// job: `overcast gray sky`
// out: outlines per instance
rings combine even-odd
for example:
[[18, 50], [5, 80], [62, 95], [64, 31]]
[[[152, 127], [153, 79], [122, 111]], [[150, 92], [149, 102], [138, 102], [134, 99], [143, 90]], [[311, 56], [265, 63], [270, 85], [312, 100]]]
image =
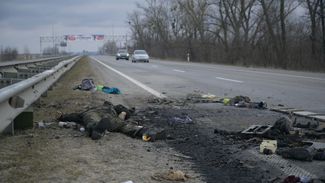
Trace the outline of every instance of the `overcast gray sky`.
[[[0, 46], [9, 46], [18, 48], [21, 53], [27, 45], [31, 53], [36, 53], [40, 51], [39, 36], [52, 36], [52, 26], [55, 35], [78, 34], [83, 34], [87, 35], [96, 34], [103, 34], [108, 35], [115, 34], [127, 34], [129, 31], [127, 23], [127, 14], [133, 11], [136, 7], [136, 2], [143, 2], [143, 0], [0, 0]], [[66, 48], [67, 51], [82, 51], [83, 49], [91, 51], [97, 51], [98, 47], [102, 45], [103, 41], [75, 41]], [[42, 45], [45, 47], [51, 45]]]

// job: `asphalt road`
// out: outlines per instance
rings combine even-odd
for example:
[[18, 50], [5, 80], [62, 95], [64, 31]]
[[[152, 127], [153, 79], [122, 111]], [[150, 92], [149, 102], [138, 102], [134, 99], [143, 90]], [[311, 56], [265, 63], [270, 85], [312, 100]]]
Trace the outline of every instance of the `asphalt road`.
[[[96, 59], [114, 69], [124, 76], [119, 77], [125, 82], [125, 76], [128, 79], [144, 88], [143, 92], [149, 94], [163, 94], [169, 97], [184, 97], [189, 93], [196, 91], [213, 94], [222, 97], [226, 96], [230, 97], [238, 95], [243, 95], [248, 96], [255, 101], [266, 101], [269, 106], [276, 106], [280, 104], [291, 107], [308, 110], [314, 112], [325, 113], [325, 73], [300, 72], [280, 70], [276, 69], [270, 69], [250, 68], [220, 65], [179, 62], [174, 62], [158, 60], [150, 60], [150, 63], [133, 63], [123, 60], [116, 61], [114, 57], [106, 56], [97, 56]], [[103, 65], [93, 60], [95, 64]], [[107, 68], [111, 73], [113, 70]]]

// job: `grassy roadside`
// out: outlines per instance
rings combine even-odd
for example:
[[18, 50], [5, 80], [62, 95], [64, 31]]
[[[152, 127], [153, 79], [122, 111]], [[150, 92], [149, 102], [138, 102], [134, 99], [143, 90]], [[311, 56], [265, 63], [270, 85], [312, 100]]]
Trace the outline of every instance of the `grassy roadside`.
[[85, 78], [93, 78], [96, 76], [91, 69], [90, 64], [90, 60], [87, 56], [80, 59], [80, 60], [73, 68], [62, 76], [54, 86], [52, 90], [48, 92], [48, 96], [40, 98], [40, 105], [36, 105], [34, 116], [35, 121], [46, 120], [51, 120], [55, 115], [58, 109], [62, 112], [75, 112], [97, 101], [96, 98], [100, 98], [102, 96], [98, 93], [93, 93], [86, 91], [73, 90], [73, 87], [81, 83], [81, 80]]

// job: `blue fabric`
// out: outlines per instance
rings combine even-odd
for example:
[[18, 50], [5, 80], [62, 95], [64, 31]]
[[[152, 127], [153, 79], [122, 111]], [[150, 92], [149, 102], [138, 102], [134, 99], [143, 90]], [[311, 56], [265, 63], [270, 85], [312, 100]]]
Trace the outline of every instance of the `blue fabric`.
[[121, 94], [120, 90], [117, 88], [111, 88], [104, 86], [102, 89], [103, 92], [109, 94]]

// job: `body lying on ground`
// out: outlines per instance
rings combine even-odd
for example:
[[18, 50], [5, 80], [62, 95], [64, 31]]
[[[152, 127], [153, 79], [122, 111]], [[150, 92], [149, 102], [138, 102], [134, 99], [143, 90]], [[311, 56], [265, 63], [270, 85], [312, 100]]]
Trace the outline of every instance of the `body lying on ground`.
[[117, 117], [118, 115], [114, 108], [114, 105], [109, 102], [105, 101], [103, 105], [98, 107], [94, 107], [78, 113], [63, 114], [57, 119], [61, 121], [66, 121], [75, 122], [85, 127], [90, 137], [94, 140], [100, 139], [106, 130], [110, 132], [120, 132], [129, 136], [134, 137], [142, 137], [145, 135], [149, 134], [149, 129], [138, 125], [130, 120], [125, 121]]

